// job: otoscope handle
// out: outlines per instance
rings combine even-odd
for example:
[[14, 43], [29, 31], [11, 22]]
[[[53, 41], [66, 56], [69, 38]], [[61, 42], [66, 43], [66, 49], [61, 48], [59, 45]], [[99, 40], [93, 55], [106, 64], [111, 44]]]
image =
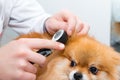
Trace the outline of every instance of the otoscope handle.
[[[52, 40], [55, 41], [60, 42], [64, 44], [67, 42], [68, 38], [68, 37], [67, 33], [63, 30], [60, 30], [58, 31], [53, 35]], [[50, 55], [52, 51], [50, 50], [52, 49], [41, 49], [36, 52], [42, 55], [45, 56], [46, 56], [46, 57]]]

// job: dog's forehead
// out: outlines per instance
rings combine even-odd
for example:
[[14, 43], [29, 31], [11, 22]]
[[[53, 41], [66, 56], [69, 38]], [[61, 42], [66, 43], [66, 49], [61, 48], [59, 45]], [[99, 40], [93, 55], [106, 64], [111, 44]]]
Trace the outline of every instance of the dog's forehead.
[[103, 58], [104, 55], [106, 58], [111, 50], [112, 52], [111, 48], [110, 48], [107, 46], [99, 42], [93, 38], [86, 35], [84, 36], [77, 37], [79, 36], [77, 36], [69, 40], [66, 46], [64, 54], [71, 59], [75, 59], [74, 60], [76, 59], [82, 62], [83, 62], [83, 60], [86, 62], [88, 62], [92, 60], [93, 59], [98, 60], [98, 61], [102, 58]]
[[68, 42], [66, 46], [65, 50], [67, 53], [71, 52], [72, 53], [76, 53], [77, 55], [77, 53], [81, 55], [83, 55], [79, 53], [85, 53], [89, 55], [91, 55], [88, 53], [96, 53], [100, 50], [102, 50], [103, 46], [100, 45], [95, 39], [88, 36], [79, 36], [81, 37], [76, 36], [76, 37], [71, 38]]

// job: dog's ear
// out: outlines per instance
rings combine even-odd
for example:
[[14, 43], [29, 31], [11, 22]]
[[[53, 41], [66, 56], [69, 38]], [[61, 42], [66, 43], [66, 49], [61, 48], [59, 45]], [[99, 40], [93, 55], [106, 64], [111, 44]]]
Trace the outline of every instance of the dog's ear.
[[21, 35], [16, 38], [16, 39], [25, 38], [38, 38], [47, 39], [51, 39], [52, 37], [52, 36], [46, 33], [42, 34], [36, 32], [32, 32], [30, 33]]

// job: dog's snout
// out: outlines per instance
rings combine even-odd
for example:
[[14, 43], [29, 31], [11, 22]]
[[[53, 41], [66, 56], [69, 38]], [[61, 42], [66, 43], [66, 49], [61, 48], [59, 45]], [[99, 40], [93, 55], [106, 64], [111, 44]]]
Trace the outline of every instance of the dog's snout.
[[77, 80], [81, 80], [83, 77], [82, 73], [77, 72], [75, 73], [74, 74], [74, 79]]

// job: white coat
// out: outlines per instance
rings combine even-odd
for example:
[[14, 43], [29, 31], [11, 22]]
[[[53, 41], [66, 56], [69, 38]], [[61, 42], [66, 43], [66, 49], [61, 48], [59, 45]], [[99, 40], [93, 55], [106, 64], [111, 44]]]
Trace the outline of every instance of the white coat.
[[50, 15], [45, 13], [43, 9], [40, 5], [36, 0], [0, 0], [0, 34], [2, 34], [2, 33], [6, 27], [10, 27], [18, 33], [23, 34], [24, 32], [24, 34], [29, 32], [34, 31], [43, 33], [44, 29], [44, 22]]

